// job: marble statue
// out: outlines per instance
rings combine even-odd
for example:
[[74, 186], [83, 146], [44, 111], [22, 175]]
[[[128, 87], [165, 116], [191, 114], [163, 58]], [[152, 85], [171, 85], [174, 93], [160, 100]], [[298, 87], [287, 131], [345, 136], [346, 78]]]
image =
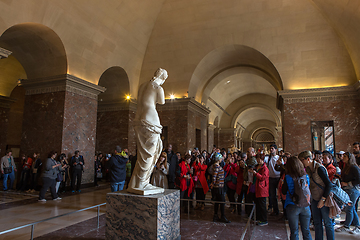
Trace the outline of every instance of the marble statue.
[[168, 76], [167, 71], [160, 68], [155, 72], [155, 76], [148, 82], [144, 83], [140, 86], [138, 94], [137, 111], [134, 122], [134, 127], [137, 140], [137, 160], [127, 191], [133, 193], [143, 195], [155, 194], [164, 192], [164, 188], [157, 187], [150, 184], [150, 177], [154, 169], [156, 163], [161, 153], [163, 147], [160, 135], [162, 132], [162, 127], [160, 124], [160, 120], [156, 108], [156, 104], [164, 104], [165, 102], [164, 89], [160, 86], [164, 83]]

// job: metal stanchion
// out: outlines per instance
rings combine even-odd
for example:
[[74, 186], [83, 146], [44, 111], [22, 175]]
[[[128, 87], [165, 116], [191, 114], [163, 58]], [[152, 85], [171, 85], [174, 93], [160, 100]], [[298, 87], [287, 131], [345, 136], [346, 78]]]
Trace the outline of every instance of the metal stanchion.
[[99, 228], [99, 216], [100, 210], [100, 206], [98, 206], [97, 209], [97, 228]]
[[34, 229], [34, 225], [31, 225], [31, 240], [33, 240]]

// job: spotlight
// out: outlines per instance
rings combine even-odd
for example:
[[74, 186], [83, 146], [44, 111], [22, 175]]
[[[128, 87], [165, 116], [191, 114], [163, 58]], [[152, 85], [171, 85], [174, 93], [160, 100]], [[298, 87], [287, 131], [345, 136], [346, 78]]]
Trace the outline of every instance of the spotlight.
[[126, 95], [126, 100], [130, 100], [131, 98], [131, 96], [130, 95]]
[[170, 99], [175, 99], [175, 95], [174, 94], [170, 94]]

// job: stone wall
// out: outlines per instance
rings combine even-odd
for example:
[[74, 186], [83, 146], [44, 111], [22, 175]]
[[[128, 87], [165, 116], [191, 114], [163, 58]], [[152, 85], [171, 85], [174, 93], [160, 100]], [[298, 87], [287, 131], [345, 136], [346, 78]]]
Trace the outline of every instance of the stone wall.
[[99, 151], [103, 153], [113, 153], [116, 145], [120, 145], [123, 149], [127, 148], [130, 155], [135, 155], [136, 148], [136, 144], [135, 133], [133, 126], [133, 120], [135, 117], [136, 112], [131, 109], [123, 109], [125, 110], [107, 111], [99, 111], [97, 117], [97, 130], [96, 147], [96, 151]]
[[346, 151], [352, 151], [352, 143], [356, 141], [360, 141], [360, 128], [359, 130], [360, 118], [359, 104], [360, 102], [359, 95], [356, 91], [357, 85], [352, 86], [335, 88], [329, 88], [314, 90], [309, 90], [290, 93], [288, 91], [283, 97], [283, 115], [284, 149], [294, 154], [299, 153], [304, 150], [312, 150], [311, 135], [311, 130], [310, 121], [334, 121], [335, 149], [337, 152], [341, 150]]
[[[165, 105], [158, 105], [158, 111], [161, 123], [164, 128], [167, 128], [167, 142], [173, 145], [173, 152], [179, 152], [182, 154], [195, 147], [199, 147], [199, 149], [208, 149], [207, 134], [207, 126], [209, 110], [194, 100], [187, 98], [183, 99], [167, 100], [166, 101]], [[201, 146], [196, 146], [196, 129], [199, 129], [201, 132]]]

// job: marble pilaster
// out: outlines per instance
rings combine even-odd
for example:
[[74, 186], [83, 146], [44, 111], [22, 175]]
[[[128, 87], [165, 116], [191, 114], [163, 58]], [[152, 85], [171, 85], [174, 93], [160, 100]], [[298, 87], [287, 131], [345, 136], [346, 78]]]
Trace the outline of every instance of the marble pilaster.
[[208, 144], [207, 151], [210, 152], [211, 152], [214, 144], [215, 144], [214, 141], [214, 131], [216, 128], [216, 126], [211, 124], [208, 125], [208, 131], [207, 129], [208, 135]]
[[96, 125], [97, 103], [97, 95], [105, 89], [73, 76], [66, 74], [64, 75], [51, 77], [44, 79], [40, 79], [22, 80], [21, 84], [26, 90], [21, 147], [22, 152], [29, 154], [35, 151], [41, 153], [43, 160], [47, 157], [48, 152], [52, 150], [72, 156], [75, 150], [79, 150], [85, 161], [84, 173], [82, 183], [85, 184], [93, 181], [93, 157], [95, 153]]
[[[180, 99], [168, 99], [164, 105], [158, 105], [157, 108], [160, 119], [161, 125], [167, 129], [167, 138], [165, 142], [169, 143], [173, 145], [173, 151], [183, 153], [195, 147], [199, 147], [199, 149], [207, 149], [208, 144], [207, 140], [207, 132], [208, 118], [210, 110], [193, 99], [191, 98], [182, 98]], [[198, 138], [198, 144], [200, 141], [200, 146], [196, 146], [196, 132], [197, 128], [201, 134]]]
[[106, 231], [105, 236], [107, 240], [128, 239], [166, 239], [170, 240], [175, 239], [180, 239], [180, 190], [174, 190], [166, 189], [164, 193], [160, 194], [142, 196], [129, 193], [125, 190], [118, 192], [108, 193], [106, 197]]
[[130, 155], [136, 155], [136, 141], [135, 132], [133, 126], [133, 121], [135, 117], [136, 111], [136, 102], [125, 101], [127, 102], [99, 102], [98, 106], [97, 125], [97, 129], [96, 150], [105, 153], [112, 153], [117, 145], [128, 149]]

